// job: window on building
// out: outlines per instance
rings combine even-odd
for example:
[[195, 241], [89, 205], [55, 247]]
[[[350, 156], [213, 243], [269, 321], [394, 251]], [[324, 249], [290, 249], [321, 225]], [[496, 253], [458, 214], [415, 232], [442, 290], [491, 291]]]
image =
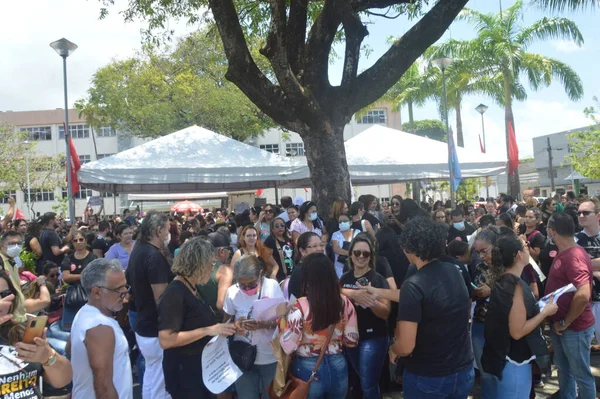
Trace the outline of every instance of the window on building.
[[379, 109], [377, 110], [371, 110], [369, 111], [361, 117], [356, 117], [356, 122], [359, 124], [386, 124], [387, 120], [386, 113], [386, 109]]
[[[557, 170], [555, 169], [552, 170], [553, 173], [553, 177], [556, 178], [557, 178]], [[548, 178], [550, 178], [551, 177], [550, 170], [549, 168], [547, 172], [548, 174]]]
[[547, 192], [547, 190], [546, 189], [542, 189], [541, 192], [541, 197], [548, 197]]
[[97, 130], [97, 137], [112, 137], [117, 136], [117, 134], [116, 129], [114, 129], [110, 127], [99, 127], [101, 128]]
[[[55, 195], [54, 190], [34, 189], [30, 189], [30, 194], [29, 201], [31, 202], [35, 202], [54, 201], [55, 199]], [[25, 196], [27, 197], [27, 192], [25, 192]]]
[[382, 204], [386, 202], [388, 202], [389, 204], [390, 198], [388, 197], [383, 197], [379, 199], [379, 203]]
[[91, 162], [91, 156], [89, 155], [79, 155], [79, 160], [81, 165]]
[[[113, 193], [107, 192], [100, 193], [100, 195], [102, 198], [111, 198], [113, 197]], [[117, 195], [118, 197], [118, 194]]]
[[30, 127], [20, 128], [20, 132], [28, 132], [27, 139], [31, 141], [48, 141], [52, 140], [51, 127], [49, 126], [39, 126], [37, 127]]
[[98, 154], [97, 156], [97, 160], [99, 160], [113, 155], [115, 154]]
[[16, 198], [16, 191], [14, 190], [10, 190], [12, 191], [0, 191], [0, 192], [2, 195], [2, 197], [0, 199], [0, 203], [3, 204], [8, 204], [8, 199], [9, 197]]
[[304, 156], [304, 144], [302, 143], [286, 143], [286, 155], [289, 156]]
[[[69, 132], [72, 138], [76, 139], [81, 138], [88, 138], [90, 133], [89, 130], [89, 125], [85, 124], [69, 124]], [[64, 127], [61, 125], [59, 125], [59, 139], [65, 139], [64, 131]]]
[[[86, 199], [89, 197], [93, 196], [93, 190], [81, 187], [80, 189], [74, 196], [75, 199]], [[66, 198], [67, 196], [67, 190], [66, 188], [62, 188], [62, 198]]]
[[277, 144], [263, 144], [259, 145], [260, 150], [261, 149], [275, 154], [279, 154], [279, 145]]

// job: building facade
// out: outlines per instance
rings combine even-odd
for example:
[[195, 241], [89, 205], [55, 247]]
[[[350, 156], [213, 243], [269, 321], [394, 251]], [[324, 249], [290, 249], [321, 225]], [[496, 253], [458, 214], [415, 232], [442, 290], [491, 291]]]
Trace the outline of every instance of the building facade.
[[[576, 173], [573, 169], [567, 155], [571, 154], [571, 148], [569, 144], [569, 134], [574, 132], [587, 130], [589, 127], [584, 127], [533, 138], [534, 162], [539, 175], [539, 179], [540, 197], [547, 197], [553, 194], [552, 187], [550, 161], [550, 154], [552, 158], [552, 175], [554, 178], [554, 191], [560, 194], [574, 189]], [[600, 180], [593, 180], [585, 178], [579, 180], [581, 193], [592, 195], [600, 195]]]
[[[66, 151], [63, 122], [65, 114], [63, 109], [36, 111], [0, 112], [0, 122], [19, 131], [28, 133], [27, 140], [35, 144], [32, 150], [37, 154], [50, 156], [65, 155]], [[75, 109], [69, 109], [69, 130], [80, 161], [82, 165], [114, 154], [144, 142], [145, 140], [127, 137], [108, 127], [103, 127], [97, 130], [91, 128]], [[66, 188], [58, 187], [53, 190], [39, 190], [31, 186], [31, 216], [55, 210], [59, 199], [66, 196]], [[101, 193], [88, 189], [82, 188], [75, 196], [75, 212], [78, 217], [82, 215], [90, 197], [99, 197], [103, 198], [105, 214], [112, 214], [116, 210], [119, 214], [122, 208], [120, 198], [113, 198], [113, 193]], [[16, 198], [17, 207], [28, 217], [26, 194], [19, 190], [5, 190], [5, 196], [12, 196]], [[1, 200], [4, 213], [8, 208], [5, 198]], [[96, 213], [101, 206], [93, 206]]]

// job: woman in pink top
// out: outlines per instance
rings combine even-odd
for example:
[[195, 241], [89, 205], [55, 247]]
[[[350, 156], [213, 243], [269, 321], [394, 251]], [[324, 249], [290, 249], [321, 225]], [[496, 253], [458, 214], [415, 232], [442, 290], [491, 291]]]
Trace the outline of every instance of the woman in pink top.
[[[346, 397], [348, 386], [348, 367], [343, 351], [343, 347], [356, 347], [359, 338], [355, 308], [346, 297], [342, 296], [338, 279], [333, 265], [326, 255], [319, 253], [309, 255], [303, 259], [303, 279], [302, 296], [293, 306], [286, 318], [280, 325], [281, 330], [280, 343], [284, 351], [289, 354], [296, 352], [290, 371], [297, 378], [308, 381], [319, 357], [322, 347], [326, 344], [330, 325], [336, 325], [333, 334], [322, 362], [310, 386], [308, 398], [321, 398], [342, 399]], [[319, 304], [313, 307], [310, 303]]]

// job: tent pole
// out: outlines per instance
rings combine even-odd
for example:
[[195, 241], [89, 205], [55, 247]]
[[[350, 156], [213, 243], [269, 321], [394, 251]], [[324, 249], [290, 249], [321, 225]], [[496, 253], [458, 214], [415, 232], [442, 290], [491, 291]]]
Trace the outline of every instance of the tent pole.
[[279, 205], [279, 197], [278, 186], [277, 182], [275, 182], [275, 205]]
[[113, 199], [114, 211], [113, 213], [115, 218], [116, 218], [117, 212], [117, 206], [116, 195], [116, 190], [113, 190]]

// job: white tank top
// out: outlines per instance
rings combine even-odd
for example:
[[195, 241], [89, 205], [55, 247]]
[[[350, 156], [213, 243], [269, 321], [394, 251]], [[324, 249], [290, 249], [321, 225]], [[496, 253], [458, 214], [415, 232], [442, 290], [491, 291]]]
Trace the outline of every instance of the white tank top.
[[73, 371], [73, 384], [72, 399], [96, 399], [93, 384], [93, 376], [89, 361], [85, 340], [87, 330], [102, 325], [112, 327], [115, 337], [115, 348], [113, 362], [113, 384], [120, 399], [133, 399], [133, 391], [132, 373], [130, 363], [128, 342], [117, 321], [101, 313], [99, 309], [86, 303], [78, 312], [73, 322], [71, 332], [71, 360]]

